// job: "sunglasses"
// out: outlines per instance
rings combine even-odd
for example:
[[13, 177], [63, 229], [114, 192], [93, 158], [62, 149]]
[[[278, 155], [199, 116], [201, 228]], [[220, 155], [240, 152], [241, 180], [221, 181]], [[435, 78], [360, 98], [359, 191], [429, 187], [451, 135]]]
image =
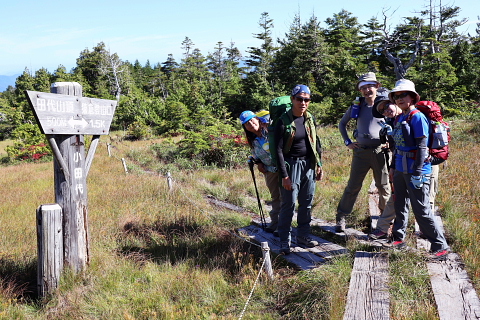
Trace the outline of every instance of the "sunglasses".
[[294, 97], [295, 100], [299, 102], [303, 102], [308, 103], [312, 100], [310, 98]]
[[393, 95], [393, 99], [396, 100], [403, 98], [404, 98], [409, 95], [409, 92], [405, 92], [397, 95]]
[[392, 113], [393, 111], [393, 110], [389, 108], [392, 104], [391, 103], [387, 103], [384, 107], [383, 109], [379, 110], [379, 113], [383, 115], [388, 112], [388, 113]]

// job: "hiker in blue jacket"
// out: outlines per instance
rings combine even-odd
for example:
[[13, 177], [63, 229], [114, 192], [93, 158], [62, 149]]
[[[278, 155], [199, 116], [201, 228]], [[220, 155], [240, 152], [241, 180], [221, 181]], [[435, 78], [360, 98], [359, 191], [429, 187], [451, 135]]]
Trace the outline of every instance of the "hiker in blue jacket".
[[281, 116], [275, 127], [275, 139], [277, 147], [276, 152], [279, 172], [281, 179], [281, 185], [282, 203], [279, 218], [278, 230], [281, 243], [280, 251], [284, 254], [290, 254], [291, 234], [291, 224], [297, 200], [298, 204], [297, 221], [298, 226], [296, 239], [298, 244], [308, 247], [315, 247], [319, 243], [310, 237], [311, 212], [315, 190], [315, 181], [321, 180], [323, 175], [321, 159], [321, 146], [317, 135], [313, 117], [307, 110], [311, 100], [309, 87], [305, 85], [297, 85], [292, 91], [291, 96], [292, 108]]
[[405, 247], [406, 230], [408, 222], [409, 207], [407, 199], [409, 199], [417, 222], [425, 238], [430, 241], [433, 258], [444, 258], [448, 254], [449, 248], [443, 233], [434, 219], [431, 207], [429, 202], [431, 167], [428, 150], [428, 142], [430, 126], [428, 119], [422, 112], [411, 112], [416, 110], [415, 105], [421, 98], [415, 90], [414, 83], [406, 79], [399, 79], [389, 94], [390, 101], [395, 103], [403, 112], [396, 119], [393, 131], [393, 136], [395, 143], [395, 168], [393, 174], [393, 182], [395, 193], [394, 207], [396, 215], [392, 232], [393, 240], [391, 244], [392, 248], [401, 248]]
[[278, 236], [277, 230], [278, 220], [281, 204], [280, 182], [276, 166], [273, 162], [269, 147], [266, 121], [268, 121], [266, 113], [263, 117], [248, 110], [243, 112], [242, 112], [239, 118], [246, 135], [248, 143], [252, 151], [252, 159], [257, 165], [259, 171], [264, 175], [266, 184], [270, 192], [272, 203], [272, 209], [269, 214], [271, 221], [265, 230], [266, 231]]

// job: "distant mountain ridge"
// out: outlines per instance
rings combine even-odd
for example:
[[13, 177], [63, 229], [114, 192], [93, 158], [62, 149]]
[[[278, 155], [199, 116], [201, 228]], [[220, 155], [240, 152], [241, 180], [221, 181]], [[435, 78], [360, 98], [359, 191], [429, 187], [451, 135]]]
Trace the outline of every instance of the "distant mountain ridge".
[[3, 75], [0, 75], [0, 92], [1, 92], [5, 91], [8, 87], [9, 85], [13, 87], [15, 86], [15, 82], [18, 76], [20, 76], [20, 74], [16, 74], [18, 75], [7, 76]]

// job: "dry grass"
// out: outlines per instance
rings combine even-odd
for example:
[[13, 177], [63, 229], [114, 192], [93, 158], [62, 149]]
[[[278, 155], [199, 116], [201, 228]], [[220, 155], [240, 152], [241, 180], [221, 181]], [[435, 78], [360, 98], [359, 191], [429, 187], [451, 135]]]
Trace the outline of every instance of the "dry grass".
[[[233, 170], [219, 170], [203, 169], [187, 171], [173, 171], [174, 190], [169, 192], [164, 169], [149, 150], [152, 141], [131, 142], [102, 136], [88, 179], [91, 263], [84, 274], [74, 275], [66, 272], [58, 292], [51, 299], [39, 300], [35, 297], [36, 250], [35, 210], [39, 205], [54, 202], [53, 163], [25, 164], [0, 168], [2, 199], [0, 208], [0, 319], [237, 319], [256, 277], [260, 264], [258, 248], [242, 241], [230, 234], [235, 228], [249, 224], [250, 218], [246, 215], [211, 206], [205, 198], [208, 194], [256, 212], [255, 192], [248, 168]], [[315, 272], [296, 272], [279, 259], [273, 260], [277, 278], [272, 283], [262, 276], [244, 319], [340, 319], [343, 313], [353, 258], [352, 254], [337, 259]], [[453, 132], [452, 153], [448, 168], [441, 171], [439, 200], [452, 246], [465, 260], [472, 278], [477, 279], [480, 272], [480, 252], [476, 245], [479, 239], [478, 220], [480, 215], [478, 189], [478, 155], [473, 146], [479, 143], [479, 125], [455, 123], [459, 130]], [[417, 256], [391, 256], [392, 277], [392, 293], [395, 298], [392, 308], [396, 319], [436, 319], [435, 309], [423, 262]], [[320, 128], [325, 148], [324, 161], [326, 177], [317, 187], [314, 211], [314, 216], [333, 221], [336, 207], [347, 182], [350, 156], [335, 127]], [[349, 222], [358, 228], [363, 228], [368, 209], [365, 184]], [[262, 198], [267, 199], [269, 193], [257, 172], [258, 187]], [[365, 249], [350, 241], [346, 244], [352, 252]], [[131, 173], [125, 175], [121, 157], [126, 157]], [[105, 142], [112, 143], [112, 157], [108, 157]]]

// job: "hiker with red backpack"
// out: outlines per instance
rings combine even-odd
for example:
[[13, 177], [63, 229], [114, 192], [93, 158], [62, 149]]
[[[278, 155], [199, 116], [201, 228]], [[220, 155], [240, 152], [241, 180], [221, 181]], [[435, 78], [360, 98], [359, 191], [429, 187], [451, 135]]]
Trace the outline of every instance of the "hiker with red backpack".
[[430, 122], [424, 114], [415, 108], [415, 104], [420, 101], [420, 97], [416, 90], [413, 82], [406, 79], [399, 79], [389, 94], [390, 101], [395, 103], [403, 112], [396, 118], [392, 136], [395, 142], [395, 152], [393, 162], [393, 168], [390, 169], [393, 174], [393, 182], [395, 193], [394, 205], [396, 214], [393, 226], [391, 247], [400, 249], [405, 247], [406, 230], [408, 222], [409, 207], [407, 199], [409, 200], [417, 222], [424, 236], [431, 244], [431, 251], [434, 258], [444, 258], [450, 250], [444, 235], [433, 217], [432, 209], [429, 202], [431, 169], [432, 164], [429, 151], [429, 142], [431, 126]]

